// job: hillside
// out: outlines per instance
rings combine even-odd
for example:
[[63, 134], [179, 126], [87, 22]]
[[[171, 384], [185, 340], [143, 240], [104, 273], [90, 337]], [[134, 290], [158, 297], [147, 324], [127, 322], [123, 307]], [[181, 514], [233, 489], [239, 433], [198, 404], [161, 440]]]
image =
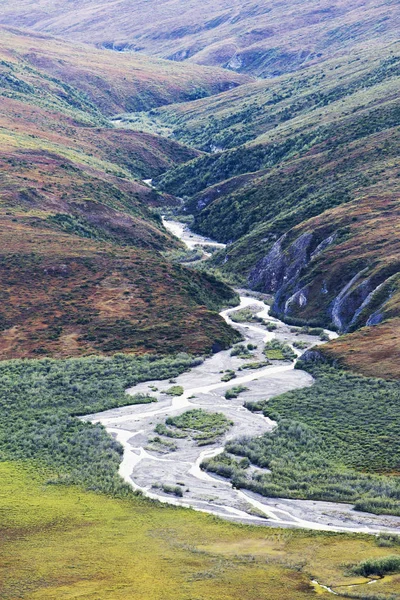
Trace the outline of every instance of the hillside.
[[101, 0], [71, 0], [67, 3], [60, 0], [43, 0], [39, 3], [28, 0], [13, 3], [8, 0], [3, 0], [0, 22], [7, 25], [28, 28], [74, 40], [88, 42], [118, 51], [137, 51], [178, 61], [220, 66], [264, 77], [271, 77], [322, 61], [335, 54], [347, 56], [358, 43], [370, 47], [377, 41], [395, 39], [400, 25], [396, 3], [389, 0], [382, 1], [378, 5], [371, 0], [357, 0], [351, 3], [337, 1], [333, 3], [326, 0], [298, 1], [291, 3], [275, 3], [270, 0], [261, 4], [251, 0], [244, 2], [221, 0], [198, 3], [193, 0], [183, 3], [178, 0], [140, 0], [133, 3], [126, 0], [118, 0], [112, 3]]
[[[297, 74], [283, 76], [272, 81], [252, 83], [218, 97], [162, 108], [145, 115], [138, 113], [122, 116], [122, 122], [133, 127], [156, 131], [163, 128], [171, 138], [187, 142], [208, 153], [167, 172], [159, 180], [159, 188], [185, 198], [185, 211], [194, 214], [194, 229], [229, 245], [215, 256], [214, 264], [253, 289], [275, 294], [274, 312], [295, 323], [310, 323], [334, 327], [343, 333], [399, 316], [400, 307], [397, 301], [398, 279], [397, 216], [400, 197], [398, 162], [400, 110], [398, 97], [400, 65], [399, 45], [391, 44], [371, 51], [361, 49], [346, 61], [335, 59]], [[389, 375], [393, 366], [390, 359], [388, 365], [365, 373]], [[378, 327], [373, 336], [385, 330]]]
[[[126, 107], [129, 94], [136, 96], [139, 85], [150, 104], [163, 101], [154, 91], [170, 73], [164, 62], [139, 59], [140, 69], [127, 59], [125, 75], [132, 67], [132, 75], [124, 91], [120, 85], [122, 62], [108, 60], [110, 54], [53, 40], [3, 30], [0, 72], [1, 82], [0, 136], [1, 146], [0, 264], [2, 287], [0, 358], [31, 357], [45, 355], [65, 357], [94, 353], [164, 351], [166, 343], [172, 352], [184, 350], [200, 352], [227, 345], [235, 336], [214, 311], [234, 296], [223, 284], [205, 275], [194, 275], [179, 266], [170, 266], [160, 253], [179, 247], [179, 243], [168, 234], [152, 208], [170, 204], [174, 200], [156, 192], [140, 181], [160, 174], [168, 168], [197, 156], [197, 151], [158, 136], [114, 129], [106, 115], [113, 108]], [[163, 89], [176, 100], [193, 84], [193, 71], [177, 64], [170, 88]], [[212, 80], [206, 71], [203, 82], [210, 92], [220, 85], [219, 74]], [[104, 83], [107, 105], [98, 91]]]
[[82, 94], [104, 114], [111, 115], [118, 112], [130, 110], [145, 110], [168, 103], [199, 98], [226, 90], [248, 81], [248, 77], [220, 69], [187, 65], [183, 66], [172, 62], [130, 53], [122, 54], [101, 50], [96, 50], [85, 44], [73, 44], [48, 36], [6, 27], [1, 27], [1, 37], [6, 61], [13, 63], [22, 60], [27, 70], [38, 69], [48, 76], [62, 80], [64, 86], [72, 86]]

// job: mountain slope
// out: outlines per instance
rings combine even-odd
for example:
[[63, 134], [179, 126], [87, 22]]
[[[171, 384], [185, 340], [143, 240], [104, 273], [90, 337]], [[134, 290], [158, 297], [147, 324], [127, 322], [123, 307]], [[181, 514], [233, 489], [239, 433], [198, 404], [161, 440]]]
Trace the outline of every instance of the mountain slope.
[[154, 106], [202, 97], [229, 89], [250, 80], [248, 77], [219, 69], [212, 69], [195, 65], [181, 65], [136, 54], [122, 54], [96, 49], [85, 44], [73, 44], [52, 37], [12, 28], [1, 27], [1, 31], [4, 59], [12, 63], [23, 61], [26, 73], [31, 69], [37, 69], [51, 78], [56, 78], [63, 81], [64, 86], [72, 86], [103, 113], [109, 115], [128, 110], [147, 110]]
[[[297, 74], [248, 85], [215, 98], [159, 109], [141, 121], [154, 131], [161, 127], [169, 128], [171, 137], [187, 141], [204, 150], [214, 150], [168, 172], [159, 179], [160, 188], [185, 198], [185, 211], [194, 214], [194, 229], [228, 243], [227, 248], [214, 256], [214, 264], [254, 289], [275, 294], [274, 313], [294, 323], [310, 323], [333, 327], [342, 333], [400, 317], [399, 291], [398, 232], [396, 227], [400, 197], [398, 162], [400, 107], [398, 93], [400, 82], [400, 54], [398, 45], [391, 44], [374, 51], [361, 50], [346, 61], [335, 59]], [[393, 358], [398, 350], [393, 347], [381, 354], [381, 367], [365, 362], [365, 373], [400, 377], [397, 367], [393, 369]], [[387, 346], [387, 329], [383, 326], [366, 333], [377, 343]], [[133, 127], [139, 127], [140, 115], [121, 117]], [[339, 351], [342, 362], [352, 340], [357, 344], [356, 334]], [[325, 351], [334, 354], [336, 345], [334, 341]]]
[[220, 66], [265, 77], [275, 76], [325, 59], [333, 54], [347, 55], [359, 42], [369, 46], [379, 39], [395, 39], [400, 23], [396, 3], [389, 0], [381, 1], [378, 5], [370, 0], [357, 0], [351, 4], [341, 1], [314, 0], [307, 2], [300, 0], [289, 3], [275, 3], [270, 0], [261, 4], [250, 0], [244, 3], [224, 0], [202, 2], [171, 0], [138, 0], [133, 3], [126, 0], [118, 0], [111, 3], [104, 0], [71, 0], [67, 3], [59, 0], [43, 0], [39, 3], [28, 0], [12, 3], [8, 0], [3, 0], [1, 23], [63, 36], [72, 40], [85, 41], [116, 50], [133, 50], [179, 61], [187, 61]]
[[[10, 358], [46, 355], [63, 357], [94, 353], [165, 351], [166, 345], [171, 352], [187, 350], [197, 353], [228, 345], [237, 336], [214, 311], [234, 297], [233, 292], [216, 280], [167, 263], [160, 253], [180, 246], [164, 228], [159, 217], [152, 209], [173, 202], [172, 198], [155, 192], [140, 180], [158, 175], [170, 167], [197, 156], [197, 151], [158, 136], [114, 129], [106, 115], [113, 105], [122, 107], [129, 94], [135, 95], [138, 82], [149, 94], [149, 107], [161, 99], [154, 96], [154, 88], [168, 78], [168, 66], [150, 60], [147, 72], [145, 61], [122, 95], [119, 80], [124, 57], [109, 62], [109, 53], [80, 48], [53, 40], [6, 31], [0, 47], [1, 108], [0, 113], [1, 168], [0, 191], [0, 267], [2, 306], [0, 310], [0, 358]], [[175, 80], [168, 92], [177, 100], [192, 84], [192, 70], [176, 65]], [[78, 57], [80, 74], [98, 71], [89, 96], [85, 85], [74, 87], [68, 75], [76, 69]], [[109, 84], [107, 107], [96, 89], [107, 76]], [[211, 93], [214, 83], [206, 71], [205, 82]], [[126, 72], [134, 67], [127, 56]], [[58, 75], [54, 76], [54, 64], [58, 65]], [[215, 83], [218, 89], [220, 79], [217, 73]]]

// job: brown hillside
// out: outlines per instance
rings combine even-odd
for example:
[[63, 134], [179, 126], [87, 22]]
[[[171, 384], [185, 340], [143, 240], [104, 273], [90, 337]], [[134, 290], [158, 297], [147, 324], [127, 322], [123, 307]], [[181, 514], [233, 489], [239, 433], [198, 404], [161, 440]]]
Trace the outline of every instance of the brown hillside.
[[[127, 56], [126, 73], [131, 69], [130, 79], [123, 88], [119, 87], [124, 56], [108, 62], [109, 53], [78, 48], [52, 40], [5, 32], [0, 49], [1, 106], [0, 111], [0, 274], [2, 303], [0, 309], [0, 358], [47, 356], [67, 357], [97, 353], [190, 351], [196, 353], [227, 346], [235, 335], [215, 311], [233, 296], [233, 292], [216, 280], [167, 263], [160, 252], [180, 246], [163, 227], [159, 216], [153, 213], [152, 208], [171, 202], [171, 198], [157, 192], [141, 182], [198, 155], [198, 151], [154, 135], [114, 129], [102, 112], [125, 105], [128, 93], [136, 97], [138, 84], [149, 93], [150, 106], [162, 97], [153, 95], [156, 84], [161, 86], [168, 73], [162, 61], [142, 61], [136, 78], [133, 63]], [[177, 98], [194, 83], [184, 68], [178, 65], [168, 93]], [[80, 74], [84, 83], [89, 73], [93, 73], [88, 94], [70, 84]], [[97, 93], [99, 82], [107, 80], [109, 85], [105, 96], [110, 100], [106, 107]]]
[[60, 0], [43, 0], [39, 3], [32, 0], [21, 0], [17, 3], [5, 0], [2, 5], [1, 23], [58, 35], [77, 41], [88, 42], [116, 50], [133, 50], [176, 60], [223, 66], [235, 70], [268, 77], [326, 59], [336, 53], [347, 55], [357, 42], [370, 46], [377, 40], [394, 40], [400, 27], [398, 6], [389, 0], [377, 3], [372, 0], [357, 0], [353, 2], [318, 0], [277, 3], [270, 0], [260, 3], [253, 0], [245, 2], [223, 0], [202, 2], [177, 0], [118, 0], [111, 3], [104, 0], [71, 0], [67, 3]]
[[189, 351], [196, 354], [219, 347], [226, 347], [234, 338], [235, 334], [211, 308], [228, 299], [231, 293], [228, 288], [205, 276], [197, 275], [179, 266], [171, 266], [154, 253], [130, 249], [118, 249], [110, 245], [48, 230], [43, 227], [33, 228], [6, 215], [0, 221], [0, 278], [1, 282], [0, 339], [0, 359], [47, 356], [64, 357], [103, 353], [112, 354], [119, 351], [132, 352], [168, 352]]

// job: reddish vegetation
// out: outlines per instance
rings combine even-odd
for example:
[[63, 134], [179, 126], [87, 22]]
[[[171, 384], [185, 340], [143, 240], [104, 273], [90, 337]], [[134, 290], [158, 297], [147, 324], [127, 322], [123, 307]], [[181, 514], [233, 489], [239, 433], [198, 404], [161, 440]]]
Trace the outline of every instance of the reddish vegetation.
[[73, 44], [47, 36], [1, 27], [2, 58], [13, 63], [25, 64], [78, 90], [104, 114], [109, 115], [126, 111], [147, 110], [152, 107], [185, 100], [189, 100], [219, 92], [249, 81], [249, 77], [220, 69], [203, 67], [195, 65], [182, 65], [140, 55], [133, 53], [121, 54], [103, 50], [99, 50], [84, 44]]
[[214, 344], [224, 347], [232, 340], [232, 332], [217, 315], [204, 307], [203, 292], [209, 302], [219, 302], [230, 294], [227, 288], [203, 276], [192, 273], [181, 267], [168, 264], [155, 254], [139, 250], [121, 249], [72, 236], [39, 228], [35, 230], [6, 217], [1, 224], [0, 278], [2, 282], [0, 320], [0, 359], [49, 355], [57, 357], [76, 356], [101, 352], [111, 354], [117, 351], [142, 352], [171, 352], [184, 350], [199, 353], [210, 350]]
[[[150, 105], [183, 96], [200, 82], [210, 91], [232, 77], [228, 74], [214, 76], [200, 68], [189, 69], [176, 65], [171, 69], [161, 62], [132, 57], [119, 57], [50, 39], [2, 31], [1, 63], [0, 164], [2, 170], [0, 216], [0, 358], [49, 356], [62, 357], [115, 352], [165, 352], [187, 351], [199, 353], [227, 345], [236, 335], [214, 311], [234, 294], [230, 289], [210, 278], [167, 263], [159, 252], [178, 247], [151, 208], [172, 202], [169, 196], [159, 194], [139, 181], [162, 173], [168, 167], [193, 158], [198, 152], [172, 141], [152, 135], [113, 129], [102, 112], [125, 109], [132, 98], [145, 94]], [[83, 84], [76, 89], [69, 86], [74, 82]]]
[[321, 351], [330, 358], [337, 361], [341, 365], [368, 376], [381, 377], [385, 379], [400, 379], [400, 318], [395, 318], [374, 327], [366, 327], [356, 332], [342, 337], [324, 346]]

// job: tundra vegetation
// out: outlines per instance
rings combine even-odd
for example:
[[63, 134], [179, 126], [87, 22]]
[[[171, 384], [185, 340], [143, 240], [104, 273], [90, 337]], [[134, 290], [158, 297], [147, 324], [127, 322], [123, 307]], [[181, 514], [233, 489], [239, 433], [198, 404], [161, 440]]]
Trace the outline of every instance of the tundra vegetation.
[[180, 438], [189, 438], [195, 440], [198, 446], [207, 445], [213, 443], [234, 424], [221, 413], [210, 412], [202, 409], [194, 409], [185, 412], [178, 416], [168, 417], [165, 422], [165, 425], [159, 423], [156, 427], [156, 432], [167, 437]]
[[[257, 438], [242, 437], [227, 442], [224, 453], [203, 462], [203, 468], [229, 478], [236, 487], [249, 489], [266, 496], [324, 500], [353, 503], [358, 510], [381, 514], [400, 514], [400, 485], [398, 477], [391, 477], [400, 464], [399, 405], [400, 388], [398, 382], [388, 382], [381, 379], [368, 378], [328, 366], [309, 366], [300, 364], [312, 373], [316, 381], [312, 387], [285, 393], [268, 401], [246, 402], [245, 407], [252, 411], [258, 411], [277, 422], [278, 426], [271, 432]], [[242, 456], [261, 469], [249, 471], [246, 464], [240, 461]]]
[[[0, 52], [1, 114], [0, 298], [0, 359], [0, 382], [0, 505], [2, 544], [0, 548], [0, 596], [6, 600], [69, 597], [195, 599], [242, 600], [313, 598], [312, 577], [336, 590], [339, 597], [389, 597], [399, 593], [397, 540], [388, 538], [238, 527], [212, 517], [149, 503], [117, 476], [123, 449], [102, 427], [78, 420], [78, 416], [134, 403], [155, 401], [151, 395], [127, 396], [125, 388], [147, 380], [171, 379], [199, 363], [193, 356], [225, 349], [241, 339], [216, 313], [238, 298], [214, 273], [275, 295], [273, 312], [293, 324], [317, 327], [331, 325], [351, 333], [318, 352], [369, 377], [319, 364], [305, 367], [317, 378], [314, 387], [245, 406], [278, 421], [278, 428], [260, 438], [232, 440], [222, 455], [208, 461], [205, 467], [263, 495], [354, 502], [357, 509], [399, 515], [399, 386], [389, 378], [399, 377], [398, 345], [400, 326], [398, 197], [399, 47], [390, 41], [396, 24], [393, 2], [377, 7], [364, 1], [362, 22], [349, 6], [337, 12], [330, 6], [275, 5], [267, 14], [258, 6], [230, 7], [196, 28], [185, 23], [186, 8], [198, 10], [199, 3], [186, 2], [180, 26], [158, 37], [147, 21], [140, 43], [157, 45], [156, 53], [187, 63], [181, 64], [73, 44], [45, 35], [50, 31], [76, 36], [104, 35], [90, 9], [121, 34], [121, 24], [143, 28], [138, 19], [126, 24], [125, 9], [109, 13], [111, 4], [97, 0], [42, 3], [5, 1], [0, 20], [22, 27], [34, 25], [37, 33], [2, 27]], [[151, 444], [170, 450], [189, 437], [201, 445], [215, 442], [232, 425], [222, 414], [189, 410], [158, 425]], [[199, 232], [229, 244], [205, 265], [198, 251], [188, 252], [163, 227], [160, 215], [181, 205], [174, 196], [184, 197], [184, 217]], [[278, 49], [276, 32], [257, 25], [265, 13], [280, 24], [283, 10], [291, 34]], [[216, 37], [211, 46], [176, 54], [175, 46], [196, 35]], [[266, 347], [267, 359], [289, 358], [289, 348], [278, 342]], [[238, 22], [240, 47], [233, 62], [231, 49], [222, 47]], [[314, 35], [315, 51], [300, 52], [304, 25]], [[364, 590], [345, 587], [376, 574], [384, 579]], [[253, 347], [235, 345], [231, 355], [251, 360]], [[92, 39], [112, 49], [139, 49], [134, 45]], [[183, 496], [182, 486], [161, 485], [165, 493]], [[192, 63], [196, 61], [227, 66], [231, 70], [209, 69]], [[237, 74], [235, 69], [266, 76], [265, 82]], [[225, 393], [233, 399], [247, 388], [236, 386]], [[254, 320], [253, 313], [245, 310], [236, 318]], [[254, 368], [269, 364], [265, 361], [242, 366]], [[153, 178], [157, 190], [140, 180]], [[196, 271], [180, 264], [198, 262]], [[332, 19], [335, 25], [327, 32], [324, 23]], [[328, 48], [341, 53], [327, 58]]]
[[[91, 0], [83, 5], [77, 0], [66, 3], [61, 0], [43, 0], [39, 6], [32, 0], [25, 0], [23, 4], [8, 2], [3, 7], [0, 22], [28, 27], [37, 31], [107, 48], [117, 54], [129, 55], [138, 52], [169, 59], [193, 67], [195, 63], [212, 66], [214, 72], [218, 65], [235, 72], [247, 73], [270, 80], [286, 73], [303, 69], [309, 64], [319, 65], [333, 55], [338, 55], [344, 62], [360, 46], [375, 49], [383, 42], [388, 43], [397, 37], [398, 13], [393, 2], [385, 2], [378, 8], [373, 0], [359, 1], [338, 7], [325, 0], [315, 0], [293, 4], [261, 4], [251, 1], [243, 5], [206, 0], [200, 4], [192, 1], [183, 3], [177, 0], [147, 0], [145, 11], [142, 5], [121, 0], [118, 12], [104, 0]], [[194, 98], [206, 95], [207, 89], [195, 80], [191, 93]], [[139, 92], [137, 102], [143, 98]], [[216, 148], [221, 143], [216, 139]]]

